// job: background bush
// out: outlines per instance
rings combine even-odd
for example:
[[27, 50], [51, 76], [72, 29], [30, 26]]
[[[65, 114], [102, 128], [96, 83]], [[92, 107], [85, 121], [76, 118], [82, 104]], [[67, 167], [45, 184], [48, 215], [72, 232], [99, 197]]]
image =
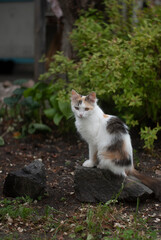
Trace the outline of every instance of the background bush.
[[[45, 80], [52, 77], [57, 86], [58, 98], [62, 98], [66, 99], [68, 94], [73, 88], [84, 95], [91, 91], [96, 91], [98, 97], [102, 102], [106, 103], [106, 110], [111, 110], [113, 103], [118, 112], [117, 113], [125, 120], [128, 125], [133, 126], [140, 124], [144, 126], [150, 121], [155, 124], [161, 120], [161, 100], [160, 96], [161, 88], [161, 9], [150, 6], [144, 11], [138, 13], [138, 23], [134, 27], [134, 21], [132, 24], [132, 17], [125, 21], [119, 11], [121, 6], [115, 3], [118, 1], [112, 1], [110, 6], [105, 2], [106, 8], [106, 12], [102, 13], [95, 10], [91, 10], [80, 17], [80, 19], [75, 23], [75, 27], [71, 35], [71, 40], [78, 57], [74, 60], [67, 59], [61, 52], [55, 55], [48, 72], [39, 78]], [[109, 9], [113, 9], [110, 12], [110, 17], [106, 23], [105, 15], [109, 13]]]

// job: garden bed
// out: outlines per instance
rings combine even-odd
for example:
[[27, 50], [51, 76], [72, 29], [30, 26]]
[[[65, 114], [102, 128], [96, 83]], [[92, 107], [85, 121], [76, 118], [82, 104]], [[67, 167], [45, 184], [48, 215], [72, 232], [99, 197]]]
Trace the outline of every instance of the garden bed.
[[[62, 135], [55, 130], [49, 134], [39, 134], [29, 135], [24, 138], [16, 139], [17, 132], [9, 133], [4, 137], [5, 145], [0, 147], [0, 177], [1, 183], [0, 187], [1, 205], [1, 209], [14, 204], [16, 210], [18, 206], [28, 206], [27, 208], [32, 209], [32, 214], [27, 215], [23, 220], [21, 213], [19, 217], [6, 215], [2, 217], [1, 212], [0, 235], [0, 239], [8, 239], [7, 235], [12, 239], [88, 239], [108, 239], [107, 236], [114, 238], [115, 234], [119, 235], [121, 240], [125, 233], [132, 237], [135, 234], [140, 234], [140, 238], [136, 235], [137, 239], [148, 239], [147, 228], [153, 228], [152, 235], [156, 229], [161, 231], [160, 227], [161, 215], [161, 207], [159, 202], [153, 197], [142, 202], [130, 202], [109, 203], [106, 205], [81, 203], [76, 198], [74, 190], [74, 172], [76, 167], [80, 165], [88, 156], [88, 149], [86, 144], [75, 134]], [[8, 199], [9, 203], [4, 204], [3, 187], [4, 180], [9, 172], [18, 169], [31, 162], [36, 159], [41, 159], [45, 165], [47, 176], [47, 189], [46, 196], [41, 198], [37, 201], [18, 200]], [[149, 154], [142, 149], [140, 141], [136, 138], [136, 134], [131, 133], [132, 136], [135, 135], [133, 141], [134, 148], [135, 164], [139, 170], [151, 175], [159, 177], [161, 173], [161, 164], [160, 153], [161, 149], [158, 148], [155, 152], [154, 156]], [[97, 218], [102, 218], [102, 224], [98, 230], [95, 225], [97, 222]], [[5, 130], [5, 124], [1, 129], [1, 135]], [[102, 216], [99, 214], [104, 212]]]

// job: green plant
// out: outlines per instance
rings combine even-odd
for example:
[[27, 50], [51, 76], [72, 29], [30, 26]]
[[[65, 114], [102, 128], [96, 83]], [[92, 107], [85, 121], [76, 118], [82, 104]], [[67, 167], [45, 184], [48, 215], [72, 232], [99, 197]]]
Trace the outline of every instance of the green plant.
[[151, 129], [151, 127], [149, 127], [141, 128], [141, 133], [140, 131], [141, 139], [145, 140], [144, 141], [144, 148], [145, 148], [150, 151], [153, 151], [154, 147], [154, 141], [157, 140], [157, 134], [159, 130], [160, 132], [161, 128], [158, 123], [157, 126], [155, 128]]
[[10, 234], [6, 236], [0, 237], [0, 240], [14, 240], [18, 239], [18, 234], [16, 233], [12, 234]]
[[67, 120], [72, 117], [71, 109], [69, 101], [67, 101], [59, 99], [58, 98], [57, 94], [50, 96], [49, 101], [51, 108], [48, 108], [44, 110], [45, 115], [50, 119], [54, 119], [53, 120], [56, 125], [60, 125], [59, 124], [63, 117], [64, 118]]
[[47, 205], [43, 208], [31, 199], [27, 197], [23, 198], [9, 199], [4, 199], [0, 201], [0, 216], [1, 224], [3, 224], [3, 229], [8, 229], [9, 226], [10, 235], [5, 239], [16, 239], [15, 231], [17, 234], [17, 239], [19, 236], [17, 229], [22, 228], [29, 233], [30, 233], [29, 229], [32, 229], [30, 239], [58, 239], [63, 236], [66, 239], [91, 239], [95, 240], [100, 239], [106, 240], [113, 239], [117, 240], [126, 239], [131, 239], [148, 240], [146, 239], [156, 240], [157, 232], [149, 228], [146, 221], [140, 216], [139, 210], [139, 201], [137, 201], [136, 210], [134, 213], [125, 212], [126, 208], [123, 207], [122, 204], [115, 204], [116, 200], [111, 200], [104, 204], [88, 205], [84, 204], [75, 211], [74, 215], [67, 215]]
[[[129, 126], [135, 126], [140, 124], [143, 127], [147, 125], [150, 120], [155, 124], [161, 120], [161, 100], [160, 96], [161, 86], [161, 74], [160, 70], [161, 48], [161, 9], [151, 6], [144, 11], [137, 13], [138, 23], [133, 25], [133, 22], [130, 9], [128, 21], [126, 21], [120, 12], [120, 5], [114, 0], [110, 2], [105, 0], [106, 9], [104, 13], [95, 10], [91, 10], [83, 15], [76, 21], [75, 26], [70, 37], [73, 45], [78, 57], [75, 61], [67, 58], [61, 53], [57, 53], [50, 64], [48, 72], [40, 76], [40, 80], [52, 79], [54, 88], [57, 89], [57, 99], [65, 99], [66, 102], [70, 94], [72, 87], [82, 94], [86, 94], [91, 91], [95, 90], [101, 103], [105, 106], [104, 110], [113, 114], [117, 114], [124, 119]], [[55, 119], [55, 112], [52, 110], [45, 110], [47, 114], [53, 113]], [[106, 12], [109, 16], [108, 23], [106, 20]], [[125, 31], [122, 25], [122, 23], [126, 24]], [[61, 115], [56, 123], [60, 123]], [[117, 108], [117, 112], [113, 110]]]
[[13, 124], [12, 126], [9, 126], [5, 132], [0, 136], [0, 146], [1, 146], [5, 145], [4, 136], [10, 132], [13, 132], [14, 128]]
[[[57, 126], [63, 117], [67, 118], [68, 120], [71, 115], [71, 111], [70, 108], [69, 99], [67, 102], [67, 99], [61, 98], [61, 96], [58, 96], [56, 92], [62, 90], [62, 84], [60, 84], [60, 82], [56, 84], [53, 84], [52, 82], [48, 84], [42, 81], [41, 81], [37, 83], [31, 88], [27, 89], [24, 93], [24, 95], [25, 99], [30, 97], [34, 98], [32, 99], [37, 102], [41, 108], [41, 117], [45, 112], [45, 114], [49, 119], [53, 119], [54, 122]], [[58, 85], [58, 89], [57, 87]]]
[[36, 101], [34, 100], [32, 96], [31, 96], [24, 98], [24, 92], [26, 91], [26, 87], [23, 87], [23, 83], [27, 81], [23, 79], [21, 80], [17, 80], [13, 83], [20, 86], [19, 87], [13, 91], [12, 97], [8, 97], [4, 98], [4, 103], [5, 107], [4, 107], [6, 114], [2, 117], [7, 119], [11, 118], [15, 120], [12, 120], [18, 125], [24, 121], [22, 134], [24, 134], [26, 130], [27, 131], [31, 132], [32, 130], [32, 133], [37, 130], [49, 130], [46, 125], [46, 129], [42, 123], [42, 126], [38, 125], [34, 125], [30, 126], [30, 124], [32, 121], [40, 123], [41, 122], [40, 109], [40, 104]]
[[134, 161], [136, 167], [139, 167], [140, 163], [140, 158], [138, 157], [137, 150], [135, 149], [133, 149], [133, 153]]
[[140, 239], [138, 240], [156, 239], [157, 234], [156, 231], [151, 230], [147, 225], [146, 221], [142, 219], [139, 215], [138, 210], [139, 205], [139, 201], [137, 201], [136, 212], [129, 214], [123, 214], [123, 209], [119, 204], [119, 206], [109, 202], [106, 204], [98, 204], [95, 206], [82, 206], [80, 214], [79, 212], [71, 218], [64, 222], [63, 225], [59, 226], [59, 231], [56, 233], [58, 234], [65, 231], [67, 238], [69, 235], [69, 239], [81, 239], [79, 240], [87, 239], [91, 239], [95, 240], [100, 239], [107, 240], [112, 239], [116, 240], [127, 239]]
[[33, 200], [26, 196], [27, 197], [21, 197], [14, 199], [11, 200], [6, 198], [0, 201], [0, 219], [3, 226], [8, 228], [9, 225], [10, 236], [8, 236], [8, 239], [16, 239], [15, 234], [11, 234], [20, 230], [20, 234], [25, 228], [27, 232], [30, 227], [31, 227], [31, 229], [35, 228], [35, 232], [32, 239], [48, 239], [46, 235], [51, 229], [55, 230], [55, 234], [57, 232], [59, 228], [60, 222], [57, 218], [59, 213], [60, 216], [63, 213], [49, 206], [45, 206], [44, 211], [40, 213], [40, 210], [38, 206], [37, 208], [37, 203], [33, 202]]
[[[28, 88], [23, 87], [24, 80], [20, 80], [13, 83], [18, 84], [21, 86], [14, 91], [12, 96], [4, 99], [4, 104], [5, 104], [7, 108], [6, 107], [7, 115], [6, 113], [7, 118], [14, 118], [15, 123], [17, 120], [17, 124], [21, 123], [22, 127], [22, 136], [28, 133], [32, 134], [36, 132], [36, 131], [47, 132], [51, 132], [51, 128], [50, 128], [44, 123], [42, 123], [43, 113], [47, 99], [47, 97], [50, 92], [50, 87], [49, 85], [42, 82], [40, 82], [36, 84], [32, 88], [26, 89]], [[4, 144], [3, 137], [2, 135], [0, 139], [0, 144], [2, 145]]]
[[3, 146], [5, 144], [4, 140], [2, 136], [0, 136], [0, 146]]
[[[58, 88], [57, 85], [52, 83], [46, 84], [42, 81], [37, 83], [31, 88], [27, 89], [24, 93], [25, 100], [27, 98], [28, 98], [32, 97], [34, 101], [35, 101], [42, 107], [39, 110], [41, 120], [43, 117], [44, 116], [48, 118], [49, 120], [53, 120], [54, 124], [58, 126], [62, 120], [67, 120], [71, 118], [72, 116], [71, 110], [70, 103], [69, 99], [63, 95], [58, 95], [57, 93], [58, 89], [60, 92], [61, 84], [58, 84]], [[47, 130], [47, 126], [46, 128], [41, 122], [41, 126], [37, 124], [32, 123], [29, 127], [29, 132], [31, 132], [34, 126], [34, 128], [39, 126]], [[61, 127], [62, 128], [65, 129], [65, 127], [63, 128], [62, 124]]]
[[[109, 36], [109, 26], [100, 28], [100, 35], [98, 35], [97, 28], [93, 31], [91, 27], [101, 24], [94, 19], [88, 23], [88, 19], [82, 17], [77, 23], [77, 29], [73, 31], [72, 35], [73, 43], [78, 52], [81, 57], [81, 65], [78, 65], [78, 69], [80, 76], [78, 76], [79, 80], [75, 80], [71, 83], [77, 85], [75, 88], [81, 89], [82, 92], [85, 86], [85, 90], [89, 91], [93, 88], [98, 94], [100, 100], [113, 100], [120, 114], [131, 127], [138, 124], [140, 119], [146, 118], [151, 118], [154, 122], [160, 118], [160, 98], [159, 96], [161, 87], [160, 70], [160, 62], [161, 48], [160, 43], [161, 39], [160, 28], [161, 25], [159, 21], [154, 24], [150, 19], [145, 19], [141, 25], [133, 29], [133, 33], [128, 33], [128, 40], [117, 37], [108, 40]], [[88, 40], [85, 39], [86, 29], [88, 29]], [[95, 34], [100, 40], [99, 47], [96, 47], [98, 43]], [[82, 42], [83, 40], [86, 47], [81, 47]], [[107, 36], [105, 39], [105, 32]]]
[[[3, 222], [6, 219], [10, 218], [15, 219], [18, 217], [21, 217], [22, 219], [26, 219], [32, 215], [33, 213], [33, 209], [23, 204], [25, 203], [21, 201], [25, 199], [22, 199], [19, 198], [14, 201], [8, 200], [9, 199], [5, 199], [1, 201], [0, 202], [1, 207], [0, 210], [0, 218]], [[15, 202], [14, 203], [14, 204], [11, 203]]]
[[[15, 89], [10, 97], [8, 97], [4, 98], [4, 100], [5, 108], [2, 108], [1, 111], [3, 110], [4, 114], [9, 118], [13, 118], [20, 119], [18, 118], [21, 114], [21, 118], [23, 115], [23, 118], [25, 113], [26, 115], [26, 111], [23, 111], [22, 112], [22, 107], [23, 109], [23, 110], [27, 110], [28, 109], [24, 109], [29, 106], [30, 108], [32, 107], [36, 108], [40, 107], [34, 102], [32, 102], [32, 99], [31, 99], [24, 101], [23, 96], [23, 94], [26, 89], [27, 88], [22, 85], [28, 80], [23, 79], [17, 80], [16, 80], [12, 83], [14, 84], [20, 86]], [[3, 117], [5, 117], [4, 115]]]

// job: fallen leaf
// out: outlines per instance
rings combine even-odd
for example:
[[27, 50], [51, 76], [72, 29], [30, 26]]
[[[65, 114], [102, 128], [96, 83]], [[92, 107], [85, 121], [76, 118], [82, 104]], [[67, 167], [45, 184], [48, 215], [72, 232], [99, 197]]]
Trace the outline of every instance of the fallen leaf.
[[160, 220], [161, 219], [157, 218], [153, 221], [156, 223], [160, 222]]
[[18, 227], [17, 230], [21, 233], [25, 230], [20, 227]]
[[9, 216], [7, 219], [9, 225], [11, 225], [13, 223], [13, 219]]
[[13, 135], [14, 138], [19, 138], [21, 135], [21, 133], [19, 132], [14, 132]]
[[161, 170], [156, 170], [155, 173], [160, 176], [161, 176]]

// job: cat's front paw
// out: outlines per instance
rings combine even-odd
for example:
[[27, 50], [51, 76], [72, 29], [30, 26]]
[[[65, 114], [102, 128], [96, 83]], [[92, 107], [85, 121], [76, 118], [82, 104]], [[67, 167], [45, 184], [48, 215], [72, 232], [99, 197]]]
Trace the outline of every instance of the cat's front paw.
[[84, 167], [94, 167], [95, 166], [92, 160], [86, 160], [83, 164]]

